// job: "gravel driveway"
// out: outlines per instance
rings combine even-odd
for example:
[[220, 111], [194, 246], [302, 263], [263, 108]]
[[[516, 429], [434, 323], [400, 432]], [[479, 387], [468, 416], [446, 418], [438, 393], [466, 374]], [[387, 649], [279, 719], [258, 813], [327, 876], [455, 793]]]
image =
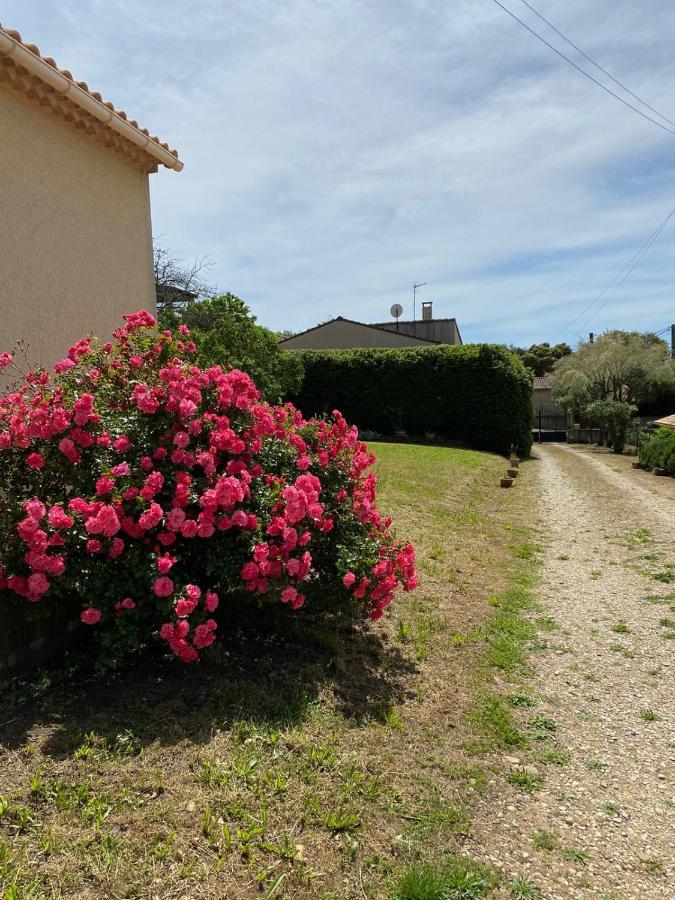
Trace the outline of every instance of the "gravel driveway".
[[[564, 445], [544, 445], [535, 449], [536, 459], [529, 465], [537, 477], [543, 565], [537, 617], [544, 630], [530, 657], [534, 673], [521, 690], [537, 702], [515, 714], [534, 736], [532, 751], [503, 758], [504, 772], [524, 770], [533, 776], [535, 789], [530, 793], [505, 782], [497, 804], [490, 800], [477, 819], [476, 838], [486, 856], [510, 878], [527, 879], [519, 897], [598, 898], [602, 900], [675, 898], [675, 524], [673, 481], [631, 470], [624, 459], [618, 467], [611, 457]], [[528, 883], [541, 892], [527, 893]]]

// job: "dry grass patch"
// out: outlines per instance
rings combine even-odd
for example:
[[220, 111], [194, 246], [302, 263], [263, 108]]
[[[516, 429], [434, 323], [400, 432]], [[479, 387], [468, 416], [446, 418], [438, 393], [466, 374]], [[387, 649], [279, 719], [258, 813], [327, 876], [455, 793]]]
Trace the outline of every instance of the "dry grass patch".
[[[475, 712], [475, 691], [484, 678], [486, 641], [494, 663], [511, 673], [521, 660], [517, 646], [524, 636], [514, 620], [523, 597], [509, 593], [508, 564], [520, 542], [520, 525], [510, 523], [515, 495], [495, 488], [504, 462], [491, 455], [438, 447], [377, 444], [382, 507], [394, 516], [401, 536], [416, 543], [422, 584], [414, 594], [399, 597], [387, 618], [370, 628], [331, 628], [302, 614], [278, 632], [254, 633], [239, 627], [205, 663], [191, 669], [158, 661], [102, 679], [80, 678], [24, 701], [6, 700], [0, 707], [0, 882], [3, 900], [32, 897], [127, 898], [373, 898], [401, 896], [404, 873], [440, 866], [444, 877], [461, 869], [449, 854], [459, 852], [471, 822], [472, 807], [487, 785], [484, 770], [471, 751], [470, 710], [507, 729], [510, 715], [501, 702], [485, 696]], [[487, 891], [493, 877], [476, 869]], [[503, 626], [495, 631], [495, 611]]]

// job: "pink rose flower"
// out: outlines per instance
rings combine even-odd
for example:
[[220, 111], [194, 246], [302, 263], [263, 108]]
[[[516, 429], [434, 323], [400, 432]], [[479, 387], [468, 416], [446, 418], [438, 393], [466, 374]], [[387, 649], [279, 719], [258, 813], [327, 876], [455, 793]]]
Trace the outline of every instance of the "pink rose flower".
[[94, 625], [100, 621], [101, 617], [101, 613], [99, 609], [92, 607], [90, 607], [83, 610], [80, 615], [80, 618], [83, 623], [89, 625]]
[[173, 592], [174, 588], [174, 584], [172, 580], [166, 576], [160, 576], [154, 581], [152, 590], [156, 596], [162, 598], [170, 596]]
[[351, 572], [347, 572], [343, 577], [342, 581], [345, 588], [350, 589], [355, 582], [356, 578], [355, 574]]

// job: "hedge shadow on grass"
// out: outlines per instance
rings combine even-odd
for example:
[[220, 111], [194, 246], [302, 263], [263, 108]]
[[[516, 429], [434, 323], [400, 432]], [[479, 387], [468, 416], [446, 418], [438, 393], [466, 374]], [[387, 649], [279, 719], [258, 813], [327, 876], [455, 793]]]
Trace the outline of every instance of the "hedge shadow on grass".
[[109, 741], [126, 732], [138, 748], [157, 742], [168, 747], [183, 742], [207, 744], [216, 729], [226, 730], [238, 721], [251, 721], [260, 726], [288, 728], [310, 719], [321, 695], [332, 693], [335, 712], [357, 723], [372, 719], [383, 720], [392, 706], [415, 694], [409, 684], [418, 667], [378, 633], [362, 627], [324, 631], [309, 619], [283, 634], [252, 635], [241, 631], [233, 633], [197, 666], [187, 666], [167, 659], [144, 660], [111, 677], [79, 677], [49, 690], [39, 699], [21, 701], [13, 706], [3, 703], [0, 707], [0, 747], [18, 749], [29, 739], [36, 741], [44, 754], [57, 758], [70, 757], [90, 732]]

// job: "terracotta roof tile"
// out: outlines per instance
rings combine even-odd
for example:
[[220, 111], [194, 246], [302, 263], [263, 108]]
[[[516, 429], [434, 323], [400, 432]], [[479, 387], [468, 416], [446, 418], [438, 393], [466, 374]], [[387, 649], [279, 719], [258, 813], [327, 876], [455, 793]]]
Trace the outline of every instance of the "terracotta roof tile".
[[[165, 142], [161, 142], [157, 136], [151, 135], [146, 128], [142, 128], [136, 120], [130, 119], [125, 111], [116, 109], [113, 103], [104, 100], [99, 92], [90, 89], [85, 81], [77, 81], [68, 69], [59, 69], [54, 59], [49, 56], [42, 56], [37, 45], [24, 41], [20, 33], [14, 29], [5, 28], [0, 25], [0, 38], [5, 35], [53, 69], [91, 98], [111, 112], [116, 117], [126, 123], [138, 133], [139, 137], [138, 141], [131, 140], [155, 158], [155, 162], [160, 162], [170, 168], [181, 169], [183, 165], [178, 158], [178, 153]], [[9, 41], [4, 41], [11, 49], [3, 49], [3, 42], [0, 40], [0, 63], [7, 59], [21, 68], [21, 62], [14, 59], [16, 46], [12, 47]], [[173, 157], [174, 161], [164, 158], [148, 145], [149, 140], [166, 151]], [[77, 91], [66, 91], [68, 100], [78, 106], [78, 100]], [[54, 91], [53, 84], [48, 83], [54, 79], [50, 77], [45, 83]], [[39, 79], [39, 73], [32, 76]]]
[[554, 380], [552, 374], [548, 374], [543, 376], [534, 376], [534, 390], [549, 390], [552, 388]]

